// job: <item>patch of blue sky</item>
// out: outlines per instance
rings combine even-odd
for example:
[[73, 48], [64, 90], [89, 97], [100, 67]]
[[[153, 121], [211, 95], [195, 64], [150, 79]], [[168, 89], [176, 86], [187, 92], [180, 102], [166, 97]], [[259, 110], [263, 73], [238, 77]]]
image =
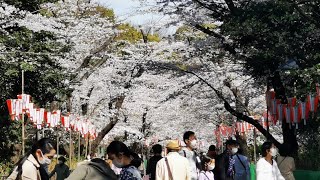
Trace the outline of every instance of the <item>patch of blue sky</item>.
[[175, 27], [165, 27], [163, 26], [169, 18], [168, 17], [156, 12], [149, 13], [147, 12], [148, 8], [150, 8], [155, 4], [151, 3], [155, 1], [150, 0], [149, 6], [143, 8], [138, 0], [95, 0], [95, 1], [104, 6], [113, 9], [118, 19], [118, 20], [130, 23], [134, 26], [140, 26], [149, 28], [150, 27], [154, 27], [154, 29], [159, 29], [157, 30], [162, 36], [166, 36], [175, 33], [175, 32], [177, 28]]

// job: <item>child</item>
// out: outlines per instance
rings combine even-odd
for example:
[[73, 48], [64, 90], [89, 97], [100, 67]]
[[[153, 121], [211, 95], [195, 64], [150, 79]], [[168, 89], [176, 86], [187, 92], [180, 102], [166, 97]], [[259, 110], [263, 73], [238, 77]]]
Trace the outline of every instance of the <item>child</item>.
[[214, 176], [213, 172], [212, 172], [215, 166], [215, 162], [214, 159], [212, 159], [206, 155], [203, 155], [201, 158], [201, 168], [202, 168], [199, 175], [199, 180], [214, 180]]

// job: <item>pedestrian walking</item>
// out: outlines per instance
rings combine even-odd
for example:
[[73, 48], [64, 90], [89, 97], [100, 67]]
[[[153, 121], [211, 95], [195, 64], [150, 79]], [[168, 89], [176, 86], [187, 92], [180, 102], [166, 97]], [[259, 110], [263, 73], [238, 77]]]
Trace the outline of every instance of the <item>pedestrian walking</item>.
[[216, 150], [216, 146], [214, 145], [210, 145], [209, 150], [208, 148], [207, 156], [208, 156], [212, 159], [216, 159], [217, 154]]
[[70, 175], [66, 180], [113, 180], [117, 180], [117, 177], [106, 162], [102, 159], [98, 158], [94, 158], [89, 161], [85, 161], [80, 164]]
[[279, 171], [276, 161], [272, 158], [275, 157], [277, 154], [277, 149], [272, 142], [264, 142], [261, 149], [262, 151], [262, 155], [263, 157], [257, 162], [256, 171], [257, 180], [285, 180], [285, 179], [281, 174], [280, 169]]
[[107, 148], [107, 152], [109, 159], [111, 159], [113, 164], [117, 167], [122, 169], [120, 173], [120, 175], [119, 180], [142, 180], [141, 173], [138, 169], [142, 162], [138, 155], [130, 150], [129, 149], [125, 144], [119, 141], [114, 141], [110, 143], [110, 144]]
[[49, 176], [48, 172], [46, 168], [47, 167], [51, 164], [51, 160], [54, 156], [56, 152], [51, 142], [48, 138], [44, 138], [34, 143], [31, 149], [24, 157], [19, 160], [16, 166], [11, 174], [7, 179], [10, 180], [14, 180], [18, 179], [25, 180], [49, 180]]
[[233, 158], [235, 159], [234, 169], [235, 171], [235, 180], [250, 180], [250, 163], [247, 157], [243, 155], [243, 152], [241, 148], [239, 148], [237, 153], [235, 154]]
[[70, 174], [70, 172], [69, 167], [65, 164], [66, 160], [63, 156], [62, 156], [58, 158], [58, 163], [55, 167], [54, 169], [49, 175], [50, 179], [55, 173], [56, 175], [56, 180], [63, 180], [67, 178]]
[[277, 156], [276, 159], [277, 164], [280, 171], [283, 177], [287, 180], [295, 180], [295, 178], [293, 174], [293, 171], [296, 169], [295, 166], [294, 158], [290, 156], [292, 155], [292, 149], [289, 144], [284, 144], [280, 147], [279, 152], [280, 156]]
[[203, 155], [201, 158], [201, 170], [199, 176], [199, 180], [214, 180], [214, 175], [212, 171], [213, 171], [215, 167], [215, 163], [214, 159], [213, 159], [206, 155]]
[[157, 144], [153, 146], [152, 149], [154, 156], [152, 156], [149, 160], [147, 164], [147, 167], [146, 172], [148, 176], [149, 174], [150, 180], [155, 180], [156, 166], [158, 161], [162, 159], [163, 158], [161, 154], [162, 152], [162, 146], [159, 144]]
[[200, 158], [194, 150], [196, 149], [197, 145], [197, 139], [195, 133], [191, 131], [188, 131], [184, 133], [183, 138], [184, 143], [185, 141], [186, 147], [183, 147], [179, 153], [182, 156], [187, 158], [189, 162], [190, 168], [190, 170], [191, 180], [196, 180], [198, 179], [198, 175], [200, 171], [201, 167], [201, 163]]
[[215, 180], [234, 180], [235, 174], [234, 166], [235, 162], [233, 155], [237, 153], [238, 149], [238, 145], [237, 141], [230, 139], [226, 141], [226, 150], [221, 154], [217, 156], [215, 163], [214, 176], [215, 174]]
[[176, 141], [169, 141], [169, 142], [166, 146], [168, 152], [167, 156], [158, 161], [156, 168], [156, 172], [155, 179], [158, 180], [189, 180], [191, 179], [190, 174], [190, 167], [188, 159], [182, 156], [178, 153], [180, 149], [179, 143]]

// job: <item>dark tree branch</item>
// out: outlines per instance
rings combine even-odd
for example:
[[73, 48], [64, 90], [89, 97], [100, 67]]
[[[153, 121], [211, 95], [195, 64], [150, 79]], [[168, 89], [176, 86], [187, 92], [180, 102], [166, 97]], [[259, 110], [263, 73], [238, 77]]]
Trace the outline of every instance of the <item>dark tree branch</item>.
[[233, 94], [236, 100], [236, 105], [237, 107], [238, 103], [242, 106], [249, 115], [251, 114], [246, 104], [246, 101], [244, 104], [243, 99], [241, 99], [239, 90], [236, 88], [232, 87], [231, 82], [227, 81], [226, 82], [225, 80], [224, 85], [228, 87]]
[[193, 0], [201, 6], [211, 11], [214, 11], [215, 13], [215, 9], [214, 9], [208, 5], [203, 2], [199, 0]]
[[106, 134], [108, 134], [117, 123], [119, 120], [119, 114], [120, 108], [121, 108], [125, 98], [125, 96], [118, 96], [115, 101], [111, 100], [112, 102], [110, 103], [114, 104], [113, 103], [115, 104], [115, 108], [117, 111], [113, 117], [110, 117], [110, 121], [98, 134], [97, 138], [92, 142], [91, 151], [91, 152], [95, 152], [101, 141], [102, 141]]
[[198, 84], [199, 84], [200, 80], [198, 81], [196, 81], [186, 85], [181, 88], [181, 90], [176, 91], [168, 95], [168, 97], [164, 100], [159, 103], [163, 103], [169, 101], [169, 100], [178, 96], [182, 94], [184, 90], [189, 89], [194, 86]]
[[236, 117], [253, 125], [269, 140], [273, 142], [277, 147], [280, 147], [281, 143], [280, 143], [265, 129], [263, 127], [259, 122], [248, 116], [238, 112], [231, 107], [229, 103], [225, 98], [221, 92], [215, 88], [208, 82], [201, 77], [195, 73], [190, 71], [187, 71], [181, 70], [187, 73], [191, 74], [195, 76], [200, 80], [206, 84], [208, 86], [215, 92], [219, 99], [223, 101], [226, 110]]
[[231, 13], [231, 14], [235, 14], [237, 10], [237, 9], [234, 4], [233, 1], [234, 0], [225, 0], [226, 3]]
[[291, 1], [291, 2], [294, 8], [299, 14], [307, 20], [311, 22], [316, 26], [319, 28], [320, 28], [320, 26], [319, 21], [316, 20], [309, 16], [305, 13], [303, 11], [299, 6], [294, 0]]
[[227, 43], [225, 37], [220, 34], [213, 31], [198, 24], [197, 24], [193, 26], [195, 27], [195, 28], [210, 36], [216, 37], [217, 38], [221, 40], [222, 45], [223, 49], [224, 49], [233, 55], [237, 54], [235, 49], [232, 44]]
[[108, 46], [114, 41], [115, 37], [114, 36], [109, 38], [101, 45], [101, 46], [95, 49], [90, 52], [90, 55], [89, 55], [83, 59], [82, 63], [79, 68], [77, 68], [76, 72], [79, 72], [84, 68], [88, 67], [91, 60], [93, 56], [103, 51], [105, 51]]

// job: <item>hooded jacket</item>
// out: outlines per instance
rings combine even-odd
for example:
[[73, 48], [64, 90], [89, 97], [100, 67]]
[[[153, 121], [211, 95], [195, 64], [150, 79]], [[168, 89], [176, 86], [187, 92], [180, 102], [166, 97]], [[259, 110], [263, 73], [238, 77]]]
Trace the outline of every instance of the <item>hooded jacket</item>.
[[110, 167], [105, 164], [101, 163], [92, 162], [88, 161], [89, 162], [84, 162], [75, 169], [66, 180], [117, 180], [117, 177]]

